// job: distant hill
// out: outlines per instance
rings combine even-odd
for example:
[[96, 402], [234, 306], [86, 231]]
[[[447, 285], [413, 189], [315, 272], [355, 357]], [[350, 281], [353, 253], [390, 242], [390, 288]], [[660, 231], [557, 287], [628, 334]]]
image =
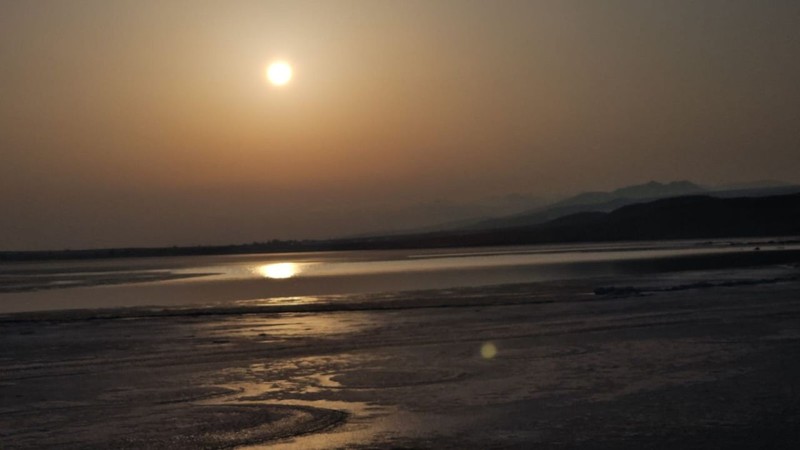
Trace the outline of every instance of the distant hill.
[[777, 186], [750, 188], [732, 189], [716, 190], [708, 194], [715, 197], [724, 198], [747, 197], [760, 197], [792, 194], [796, 193], [800, 193], [800, 186], [796, 185], [784, 184], [786, 185]]
[[717, 198], [706, 195], [678, 197], [628, 205], [609, 212], [585, 212], [568, 215], [541, 224], [477, 230], [456, 230], [420, 235], [397, 236], [389, 238], [375, 238], [360, 242], [351, 242], [353, 248], [365, 245], [371, 248], [383, 248], [471, 246], [489, 246], [574, 242], [714, 238], [800, 235], [800, 194], [761, 197]]
[[800, 186], [774, 181], [743, 183], [716, 188], [706, 187], [687, 181], [679, 181], [666, 183], [652, 182], [620, 188], [610, 192], [592, 192], [582, 193], [550, 205], [518, 214], [481, 220], [462, 225], [458, 228], [473, 230], [535, 225], [569, 215], [584, 212], [609, 212], [627, 205], [668, 198], [702, 194], [722, 198], [749, 197], [760, 197], [800, 193]]
[[705, 238], [790, 235], [800, 234], [800, 194], [780, 196], [747, 198], [716, 198], [708, 196], [694, 196], [673, 198], [626, 206], [609, 213], [588, 214], [582, 217], [570, 216], [542, 225], [538, 232], [560, 240], [631, 240]]
[[328, 240], [280, 241], [224, 246], [108, 249], [22, 252], [0, 252], [0, 261], [15, 261], [53, 259], [78, 259], [162, 256], [315, 251], [490, 246], [577, 242], [684, 239], [715, 239], [741, 237], [800, 236], [800, 193], [779, 196], [720, 198], [704, 195], [678, 197], [638, 203], [621, 207], [609, 212], [581, 212], [560, 217], [540, 224], [476, 230], [457, 229], [437, 232]]
[[708, 193], [707, 189], [688, 181], [678, 181], [667, 183], [652, 182], [620, 188], [610, 192], [587, 192], [576, 195], [550, 205], [514, 215], [478, 221], [462, 226], [466, 229], [479, 229], [531, 225], [542, 223], [567, 215], [582, 212], [608, 212], [623, 206], [643, 201], [672, 197]]
[[731, 191], [744, 190], [767, 189], [777, 188], [796, 187], [798, 186], [783, 181], [775, 180], [754, 180], [756, 181], [751, 181], [732, 183], [725, 184], [713, 187], [712, 190], [717, 191]]
[[592, 192], [582, 193], [551, 205], [551, 207], [560, 207], [578, 205], [603, 204], [623, 199], [637, 200], [654, 199], [698, 194], [707, 192], [707, 189], [688, 181], [676, 181], [668, 183], [660, 183], [653, 180], [648, 183], [624, 187], [608, 192]]

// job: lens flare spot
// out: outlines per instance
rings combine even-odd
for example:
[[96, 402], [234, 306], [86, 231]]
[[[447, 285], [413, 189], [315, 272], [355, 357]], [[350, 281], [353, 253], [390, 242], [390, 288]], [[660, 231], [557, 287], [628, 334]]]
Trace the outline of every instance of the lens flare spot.
[[491, 359], [495, 357], [497, 353], [497, 349], [495, 345], [491, 342], [487, 342], [482, 345], [480, 350], [481, 356], [485, 359]]
[[268, 264], [257, 267], [255, 271], [265, 278], [276, 279], [287, 279], [296, 276], [300, 271], [299, 265], [294, 263], [275, 263], [273, 264]]

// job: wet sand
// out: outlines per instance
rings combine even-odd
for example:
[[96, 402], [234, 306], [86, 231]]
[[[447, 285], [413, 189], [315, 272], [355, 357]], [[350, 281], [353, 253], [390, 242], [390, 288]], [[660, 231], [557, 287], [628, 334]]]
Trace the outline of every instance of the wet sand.
[[800, 442], [800, 290], [796, 266], [771, 266], [754, 269], [687, 272], [631, 278], [608, 278], [429, 291], [264, 301], [217, 308], [139, 309], [31, 313], [0, 316], [0, 441], [3, 448], [532, 448], [795, 448]]

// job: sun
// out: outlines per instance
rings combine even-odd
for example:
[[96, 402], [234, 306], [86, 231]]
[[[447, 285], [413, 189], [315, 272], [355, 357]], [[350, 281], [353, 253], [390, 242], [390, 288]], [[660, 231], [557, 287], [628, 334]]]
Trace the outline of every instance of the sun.
[[282, 86], [286, 84], [291, 80], [293, 73], [291, 66], [286, 61], [276, 61], [269, 65], [266, 71], [267, 78], [270, 83], [276, 86]]

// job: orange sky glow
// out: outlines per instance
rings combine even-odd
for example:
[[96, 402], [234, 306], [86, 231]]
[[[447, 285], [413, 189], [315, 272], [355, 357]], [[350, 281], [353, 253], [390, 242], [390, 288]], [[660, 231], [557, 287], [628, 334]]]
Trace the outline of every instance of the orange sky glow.
[[[419, 212], [418, 205], [433, 202], [472, 202], [515, 193], [547, 199], [586, 190], [608, 189], [652, 179], [716, 183], [760, 179], [800, 182], [800, 87], [799, 8], [797, 2], [481, 1], [170, 2], [94, 1], [0, 2], [0, 206], [0, 250], [232, 243], [279, 238], [327, 237], [427, 225], [446, 218]], [[278, 90], [265, 81], [265, 66], [276, 59], [291, 62], [292, 80]]]

